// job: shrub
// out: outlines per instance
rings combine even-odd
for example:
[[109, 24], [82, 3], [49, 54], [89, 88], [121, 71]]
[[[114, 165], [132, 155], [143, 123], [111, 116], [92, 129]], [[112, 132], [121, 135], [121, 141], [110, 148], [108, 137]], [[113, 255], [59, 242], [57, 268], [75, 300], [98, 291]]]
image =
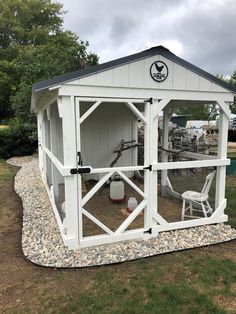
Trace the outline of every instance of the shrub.
[[31, 155], [36, 152], [37, 148], [37, 128], [35, 123], [29, 122], [22, 122], [20, 119], [16, 118], [11, 120], [9, 124], [9, 128], [0, 129], [0, 158], [5, 158], [3, 159], [9, 158], [14, 156], [18, 156]]

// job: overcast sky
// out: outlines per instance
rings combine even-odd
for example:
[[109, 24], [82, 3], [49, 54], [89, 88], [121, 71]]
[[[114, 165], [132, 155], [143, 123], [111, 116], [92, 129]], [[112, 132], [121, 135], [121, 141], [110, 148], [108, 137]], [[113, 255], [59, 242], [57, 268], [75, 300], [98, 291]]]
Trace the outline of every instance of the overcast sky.
[[57, 0], [64, 4], [64, 9], [68, 11], [64, 18], [64, 27], [74, 32], [79, 35], [80, 39], [89, 41], [90, 45], [89, 50], [97, 54], [101, 63], [132, 54], [149, 48], [153, 46], [162, 45], [166, 47], [180, 57], [213, 74], [219, 74], [230, 75], [236, 68], [236, 0]]

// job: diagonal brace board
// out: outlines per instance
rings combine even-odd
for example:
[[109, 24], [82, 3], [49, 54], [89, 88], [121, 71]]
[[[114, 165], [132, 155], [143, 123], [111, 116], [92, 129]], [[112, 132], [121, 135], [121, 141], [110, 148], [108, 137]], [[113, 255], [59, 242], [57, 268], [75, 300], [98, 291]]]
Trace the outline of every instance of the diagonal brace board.
[[116, 171], [112, 171], [103, 176], [95, 186], [86, 194], [82, 200], [82, 206], [84, 206], [89, 200], [99, 189], [113, 174]]
[[135, 209], [130, 215], [120, 226], [115, 232], [115, 234], [120, 234], [126, 230], [126, 229], [132, 222], [143, 209], [147, 204], [147, 201], [145, 200], [143, 200]]
[[146, 124], [147, 122], [146, 118], [145, 117], [135, 106], [132, 102], [126, 102], [125, 104], [129, 107], [132, 112]]
[[219, 100], [217, 100], [217, 102], [224, 113], [226, 115], [227, 119], [230, 119], [231, 115], [231, 112], [228, 105], [223, 101]]
[[101, 101], [97, 101], [94, 105], [87, 110], [80, 118], [80, 124], [82, 124], [87, 117], [101, 104]]
[[153, 211], [152, 213], [153, 217], [152, 217], [155, 221], [161, 225], [167, 225], [168, 223], [162, 216], [157, 213], [158, 212]]
[[116, 171], [131, 187], [135, 190], [144, 198], [146, 198], [146, 197], [142, 190], [137, 186], [125, 175], [120, 171]]
[[114, 232], [111, 230], [105, 225], [95, 217], [86, 210], [87, 209], [82, 208], [82, 214], [83, 214], [89, 219], [92, 221], [107, 233], [111, 235], [114, 235]]
[[153, 105], [154, 109], [153, 121], [154, 120], [155, 120], [168, 103], [172, 100], [170, 99], [162, 99], [161, 101], [157, 102], [155, 101]]

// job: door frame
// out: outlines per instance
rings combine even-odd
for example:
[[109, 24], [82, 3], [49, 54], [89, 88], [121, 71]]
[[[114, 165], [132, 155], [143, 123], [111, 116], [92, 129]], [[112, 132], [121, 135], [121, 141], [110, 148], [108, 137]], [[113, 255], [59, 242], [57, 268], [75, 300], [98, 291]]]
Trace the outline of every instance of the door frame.
[[[157, 184], [153, 184], [156, 177], [151, 168], [151, 161], [155, 152], [151, 145], [154, 137], [157, 139], [157, 130], [154, 132], [151, 106], [152, 100], [145, 101], [145, 99], [99, 98], [76, 97], [75, 106], [76, 143], [78, 155], [77, 157], [78, 167], [77, 171], [83, 171], [84, 168], [91, 173], [106, 173], [89, 192], [83, 197], [82, 194], [82, 175], [77, 172], [78, 209], [79, 243], [80, 247], [85, 247], [102, 244], [110, 243], [127, 240], [132, 240], [140, 238], [146, 238], [152, 236], [153, 215], [152, 215], [155, 198], [153, 194], [157, 195]], [[140, 119], [144, 122], [144, 136], [144, 166], [135, 166], [104, 168], [93, 168], [89, 166], [80, 166], [81, 138], [81, 125], [98, 106], [104, 102], [123, 103]], [[143, 200], [138, 206], [134, 212], [127, 217], [115, 232], [112, 231], [96, 218], [83, 208], [85, 204], [97, 191], [113, 174], [115, 172], [119, 173], [125, 181], [139, 193], [143, 196]], [[84, 237], [83, 234], [83, 215], [90, 219], [107, 233], [103, 235], [88, 236]], [[143, 169], [144, 173], [144, 193], [122, 172], [131, 171], [138, 171]], [[144, 211], [144, 228], [136, 229], [125, 231], [126, 229], [142, 210]], [[80, 101], [94, 102], [92, 106], [80, 117]], [[144, 115], [137, 109], [134, 103], [140, 103], [144, 103], [145, 110]]]

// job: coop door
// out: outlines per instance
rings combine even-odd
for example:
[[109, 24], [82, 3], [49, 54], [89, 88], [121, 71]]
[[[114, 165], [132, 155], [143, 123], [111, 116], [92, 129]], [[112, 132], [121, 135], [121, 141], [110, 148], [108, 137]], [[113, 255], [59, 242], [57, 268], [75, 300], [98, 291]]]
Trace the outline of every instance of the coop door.
[[[101, 100], [87, 101], [78, 99], [76, 109], [77, 133], [78, 165], [79, 191], [80, 235], [81, 243], [90, 241], [91, 245], [96, 244], [117, 241], [122, 238], [127, 239], [137, 238], [142, 236], [144, 232], [150, 228], [148, 219], [149, 193], [147, 182], [149, 170], [145, 166], [145, 154], [147, 143], [145, 132], [147, 128], [148, 120], [145, 114], [145, 102], [136, 103], [128, 101], [99, 101]], [[136, 202], [135, 208], [128, 208], [128, 200], [134, 197]]]

